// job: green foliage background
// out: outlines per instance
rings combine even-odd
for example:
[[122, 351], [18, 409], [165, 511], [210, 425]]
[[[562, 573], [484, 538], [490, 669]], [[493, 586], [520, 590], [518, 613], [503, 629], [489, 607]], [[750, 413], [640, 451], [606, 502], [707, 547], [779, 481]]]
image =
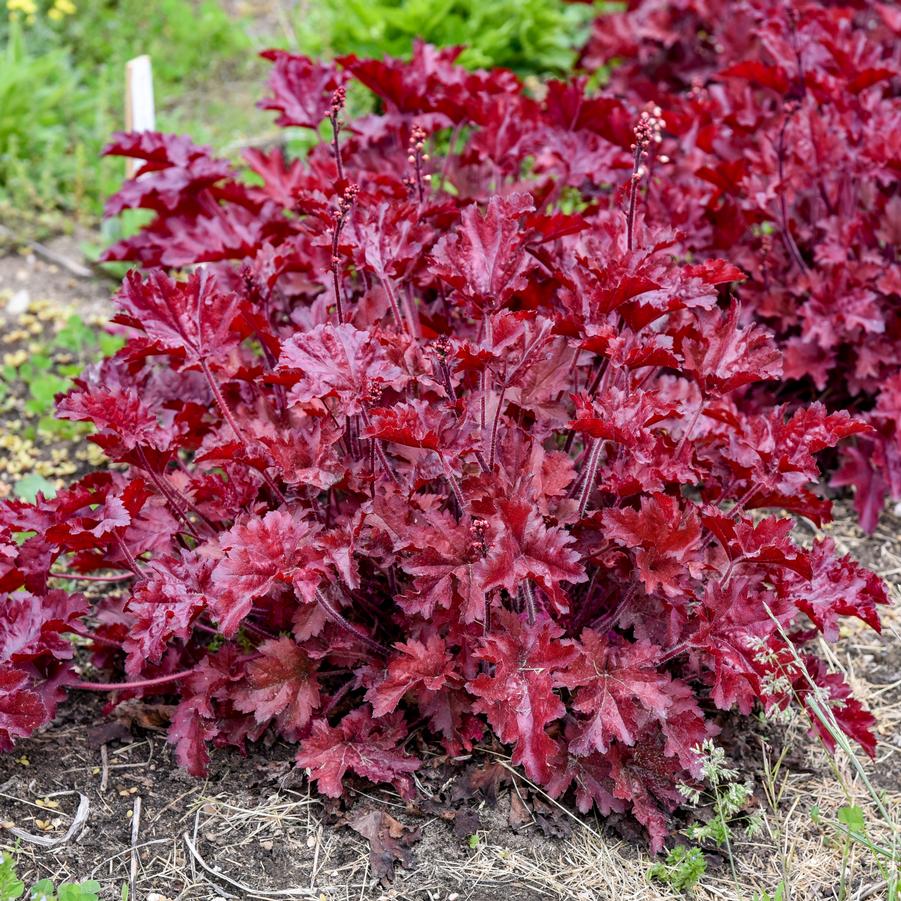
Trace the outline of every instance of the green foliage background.
[[[19, 15], [0, 16], [0, 218], [4, 207], [25, 215], [53, 211], [90, 218], [100, 213], [103, 197], [115, 190], [122, 178], [121, 164], [99, 160], [100, 151], [111, 133], [123, 126], [124, 63], [134, 56], [147, 52], [153, 59], [159, 128], [196, 126], [174, 112], [178, 100], [207, 77], [220, 77], [225, 66], [238, 70], [254, 60], [250, 41], [240, 23], [231, 20], [214, 0], [82, 0], [75, 14], [54, 22], [42, 7], [31, 21]], [[201, 138], [209, 136], [210, 129], [192, 129]]]
[[460, 61], [470, 67], [504, 66], [524, 75], [562, 74], [576, 62], [577, 49], [587, 39], [590, 23], [599, 11], [595, 6], [558, 0], [378, 0], [318, 0], [309, 5], [303, 17], [297, 17], [295, 30], [298, 47], [310, 55], [355, 53], [360, 56], [408, 56], [416, 36], [437, 46], [466, 45]]
[[[252, 104], [261, 95], [267, 67], [254, 52], [265, 46], [279, 46], [312, 55], [408, 56], [415, 36], [440, 46], [466, 45], [460, 61], [469, 67], [505, 66], [525, 76], [562, 75], [574, 64], [594, 17], [613, 3], [582, 4], [555, 0], [307, 0], [283, 4], [288, 16], [245, 21], [228, 14], [219, 0], [75, 0], [75, 14], [50, 17], [54, 0], [0, 0], [0, 222], [50, 220], [49, 232], [74, 220], [97, 221], [104, 197], [115, 191], [122, 179], [122, 162], [101, 160], [98, 155], [111, 133], [123, 127], [124, 63], [145, 52], [153, 61], [158, 128], [183, 132], [228, 154], [248, 135], [259, 135], [270, 119]], [[34, 15], [6, 11], [24, 3], [37, 7]]]

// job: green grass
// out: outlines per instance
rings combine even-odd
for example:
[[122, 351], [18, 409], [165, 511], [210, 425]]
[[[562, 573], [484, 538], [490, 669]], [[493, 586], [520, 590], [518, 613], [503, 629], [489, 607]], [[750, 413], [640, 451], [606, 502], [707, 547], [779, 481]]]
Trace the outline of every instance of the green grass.
[[[95, 464], [99, 448], [84, 440], [91, 431], [90, 425], [59, 418], [54, 413], [56, 396], [72, 388], [72, 378], [80, 374], [86, 365], [110, 355], [123, 345], [121, 337], [107, 332], [96, 322], [87, 322], [79, 316], [54, 308], [46, 301], [39, 301], [21, 316], [21, 328], [8, 328], [0, 345], [0, 414], [0, 418], [8, 428], [0, 431], [0, 496], [9, 493], [31, 501], [39, 490], [48, 497], [68, 478], [84, 467]], [[42, 331], [35, 335], [34, 327]]]
[[50, 5], [45, 1], [31, 21], [20, 16], [0, 16], [0, 208], [14, 208], [33, 216], [53, 212], [90, 221], [100, 214], [103, 198], [116, 189], [123, 178], [121, 161], [99, 160], [100, 151], [112, 132], [123, 128], [124, 64], [138, 54], [150, 54], [153, 63], [158, 127], [163, 130], [183, 130], [200, 140], [221, 143], [232, 139], [245, 121], [226, 114], [235, 107], [221, 104], [215, 120], [196, 98], [211, 86], [221, 94], [226, 84], [262, 72], [242, 23], [231, 19], [214, 0], [82, 0], [75, 14], [56, 21], [46, 15]]
[[[813, 821], [830, 829], [843, 844], [843, 874], [835, 896], [840, 901], [849, 901], [851, 892], [845, 870], [852, 845], [867, 853], [883, 877], [884, 898], [888, 901], [899, 901], [901, 897], [901, 823], [898, 809], [888, 807], [884, 794], [873, 785], [858, 752], [840, 726], [826, 693], [812, 679], [805, 663], [772, 611], [767, 606], [767, 613], [793, 656], [787, 666], [795, 674], [800, 674], [810, 690], [804, 706], [811, 723], [818, 723], [833, 740], [835, 746], [828, 759], [836, 779], [849, 803], [839, 809], [835, 819], [824, 817], [815, 807], [811, 812]], [[852, 794], [845, 784], [835, 759], [840, 753], [850, 763], [866, 792], [868, 804], [861, 807], [851, 802]], [[871, 833], [879, 834], [878, 840]]]
[[[117, 189], [124, 175], [121, 160], [100, 160], [100, 151], [112, 132], [123, 128], [124, 64], [132, 57], [147, 53], [152, 58], [158, 129], [188, 133], [196, 142], [212, 144], [218, 151], [234, 154], [244, 137], [270, 131], [272, 117], [255, 109], [254, 102], [262, 93], [267, 70], [244, 24], [228, 15], [217, 0], [74, 0], [75, 14], [61, 15], [53, 8], [65, 0], [0, 0], [0, 216], [19, 225], [33, 224], [36, 236], [81, 221], [93, 224], [101, 214], [103, 199]], [[461, 62], [470, 67], [501, 65], [525, 75], [562, 75], [573, 65], [595, 15], [617, 4], [596, 0], [595, 6], [555, 0], [308, 0], [297, 5], [290, 39], [281, 34], [259, 39], [260, 45], [285, 44], [307, 54], [409, 55], [415, 36], [440, 46], [465, 44]], [[8, 12], [21, 7], [35, 6], [34, 16]]]

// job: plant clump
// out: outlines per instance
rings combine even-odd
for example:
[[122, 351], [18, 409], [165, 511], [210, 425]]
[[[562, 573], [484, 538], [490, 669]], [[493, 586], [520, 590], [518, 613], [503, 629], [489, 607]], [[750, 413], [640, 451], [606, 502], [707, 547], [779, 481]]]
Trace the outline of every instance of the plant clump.
[[[304, 159], [287, 159], [280, 149], [246, 151], [251, 180], [185, 138], [149, 133], [117, 136], [107, 152], [139, 160], [138, 172], [107, 205], [110, 215], [138, 207], [154, 214], [146, 228], [112, 247], [107, 258], [139, 262], [116, 296], [117, 322], [131, 331], [122, 349], [87, 371], [57, 407], [60, 418], [89, 423], [110, 464], [49, 498], [3, 503], [0, 519], [0, 746], [47, 723], [67, 689], [116, 689], [121, 697], [165, 693], [178, 697], [169, 735], [182, 765], [203, 775], [213, 746], [246, 747], [273, 735], [297, 744], [297, 761], [324, 795], [340, 797], [354, 778], [389, 784], [407, 798], [427, 747], [458, 757], [483, 744], [508, 747], [514, 764], [555, 798], [570, 793], [581, 811], [632, 812], [659, 851], [685, 787], [700, 784], [704, 742], [716, 734], [718, 712], [828, 705], [841, 729], [873, 753], [872, 717], [808, 648], [817, 637], [837, 640], [841, 618], [855, 616], [878, 630], [884, 585], [825, 539], [803, 548], [792, 539], [792, 515], [824, 523], [831, 504], [816, 492], [818, 453], [870, 428], [854, 416], [816, 404], [787, 409], [748, 403], [755, 386], [782, 378], [783, 359], [768, 329], [747, 321], [740, 299], [747, 273], [718, 255], [686, 257], [677, 233], [646, 218], [649, 168], [670, 121], [666, 110], [587, 93], [584, 80], [552, 81], [539, 100], [509, 71], [467, 71], [454, 63], [458, 52], [417, 44], [411, 61], [344, 59], [332, 65], [274, 50], [268, 107], [282, 126], [327, 130]], [[378, 96], [381, 113], [344, 122], [344, 89], [355, 78]], [[65, 634], [89, 638], [95, 667], [126, 682], [81, 681]], [[73, 580], [119, 588], [98, 599], [62, 589]]]

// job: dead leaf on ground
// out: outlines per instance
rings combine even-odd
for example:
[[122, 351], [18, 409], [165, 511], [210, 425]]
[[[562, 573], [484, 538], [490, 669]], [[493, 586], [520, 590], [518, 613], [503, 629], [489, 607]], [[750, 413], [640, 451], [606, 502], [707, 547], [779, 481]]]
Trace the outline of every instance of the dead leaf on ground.
[[566, 813], [558, 807], [548, 803], [539, 797], [533, 795], [532, 802], [535, 820], [543, 835], [552, 838], [566, 839], [572, 835], [572, 824]]
[[87, 734], [87, 743], [90, 748], [97, 749], [103, 745], [115, 741], [129, 742], [133, 736], [128, 725], [118, 721], [112, 720], [90, 727]]
[[468, 808], [463, 808], [454, 811], [453, 824], [453, 831], [456, 838], [466, 838], [477, 833], [481, 828], [481, 822], [478, 814], [475, 810]]
[[466, 838], [481, 830], [481, 822], [478, 812], [471, 807], [454, 808], [434, 799], [424, 798], [418, 803], [411, 803], [407, 805], [407, 812], [415, 816], [424, 817], [436, 817], [451, 824], [455, 838]]
[[421, 829], [411, 830], [382, 810], [370, 810], [348, 820], [348, 825], [370, 842], [370, 866], [373, 873], [377, 878], [393, 881], [395, 873], [395, 864], [399, 862], [405, 869], [411, 869], [413, 862], [412, 846], [421, 839]]
[[518, 829], [530, 824], [534, 822], [534, 818], [518, 792], [514, 789], [510, 794], [510, 810], [508, 818], [508, 822], [511, 828]]
[[117, 721], [122, 722], [129, 726], [136, 726], [142, 729], [153, 731], [163, 731], [168, 729], [173, 714], [176, 709], [175, 705], [143, 702], [139, 700], [130, 700], [120, 703], [117, 707], [114, 714]]
[[492, 762], [476, 766], [471, 766], [466, 771], [454, 784], [451, 795], [451, 800], [455, 803], [459, 801], [480, 797], [493, 806], [497, 802], [499, 786], [511, 780], [510, 772], [500, 763]]

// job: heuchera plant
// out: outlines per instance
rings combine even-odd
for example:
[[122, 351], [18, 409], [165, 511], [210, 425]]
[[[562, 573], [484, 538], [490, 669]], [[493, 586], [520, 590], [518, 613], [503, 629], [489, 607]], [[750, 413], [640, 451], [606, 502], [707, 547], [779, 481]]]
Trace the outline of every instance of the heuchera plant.
[[725, 254], [749, 276], [741, 291], [746, 310], [773, 329], [784, 355], [784, 380], [777, 387], [778, 402], [820, 399], [830, 408], [860, 411], [875, 429], [847, 444], [832, 484], [854, 486], [862, 525], [872, 531], [888, 496], [901, 500], [901, 283], [897, 257], [901, 226], [898, 76], [901, 71], [901, 14], [897, 5], [864, 0], [840, 4], [794, 0], [633, 0], [626, 11], [599, 19], [582, 61], [589, 70], [615, 61], [610, 89], [640, 102], [652, 100], [665, 109], [668, 137], [649, 161], [648, 222], [679, 227], [681, 252], [705, 255]]
[[[584, 81], [551, 82], [538, 100], [508, 71], [468, 72], [454, 64], [456, 52], [417, 45], [411, 63], [344, 58], [334, 66], [274, 51], [269, 107], [283, 126], [323, 130], [328, 136], [298, 161], [277, 150], [248, 150], [249, 181], [186, 139], [151, 133], [117, 136], [108, 152], [140, 160], [140, 170], [107, 205], [110, 214], [137, 207], [155, 214], [147, 228], [110, 249], [108, 259], [139, 261], [117, 295], [117, 322], [131, 330], [125, 347], [84, 376], [59, 405], [59, 416], [92, 423], [111, 466], [36, 504], [5, 501], [0, 519], [0, 743], [6, 748], [50, 718], [66, 689], [116, 689], [119, 696], [178, 695], [170, 736], [182, 765], [200, 776], [212, 745], [239, 747], [275, 735], [298, 745], [297, 761], [325, 795], [340, 796], [353, 777], [387, 784], [409, 797], [425, 741], [456, 757], [493, 741], [510, 749], [514, 763], [555, 798], [571, 791], [580, 810], [632, 811], [660, 850], [683, 783], [699, 777], [696, 748], [717, 731], [716, 712], [808, 704], [815, 683], [845, 731], [873, 753], [872, 717], [804, 647], [819, 635], [834, 641], [841, 617], [856, 616], [878, 630], [884, 586], [826, 539], [798, 547], [787, 511], [823, 523], [831, 505], [814, 492], [818, 452], [870, 428], [845, 412], [830, 413], [821, 405], [750, 412], [739, 401], [756, 381], [779, 379], [783, 363], [768, 330], [743, 321], [738, 295], [745, 272], [719, 258], [685, 260], [673, 231], [646, 223], [643, 171], [664, 123], [655, 109], [632, 110], [615, 98], [587, 96]], [[78, 681], [66, 632], [91, 639], [96, 669], [125, 672], [126, 683]], [[376, 93], [383, 112], [344, 124], [341, 111], [350, 77]], [[100, 599], [60, 590], [72, 581], [111, 587]]]

